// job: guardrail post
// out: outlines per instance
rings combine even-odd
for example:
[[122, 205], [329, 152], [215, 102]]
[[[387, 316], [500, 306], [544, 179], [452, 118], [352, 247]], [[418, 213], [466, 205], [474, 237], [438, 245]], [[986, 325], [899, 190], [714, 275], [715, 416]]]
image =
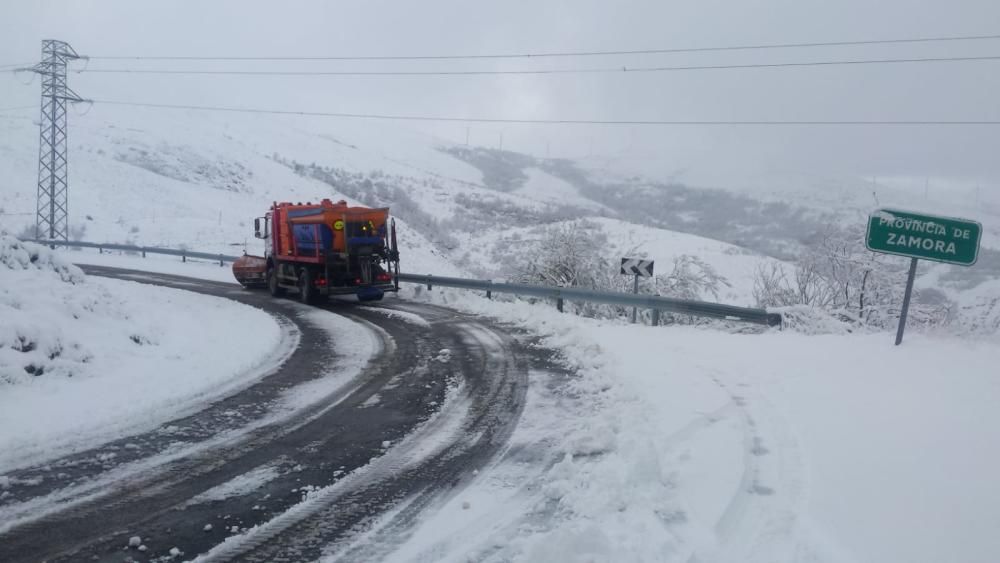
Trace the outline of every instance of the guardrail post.
[[219, 261], [220, 267], [223, 267], [223, 257], [220, 253], [219, 257]]
[[103, 254], [103, 249], [102, 247], [98, 247], [99, 251], [99, 254]]
[[780, 314], [776, 313], [767, 313], [767, 326], [777, 326], [781, 331], [783, 328], [783, 318]]
[[182, 262], [185, 262], [186, 264], [186, 254], [182, 254]]
[[557, 309], [559, 312], [563, 312], [564, 301], [562, 297], [558, 297], [556, 303]]
[[431, 291], [432, 289], [431, 276], [429, 275], [427, 275], [427, 287], [428, 291]]
[[654, 326], [658, 326], [660, 317], [660, 313], [659, 309], [653, 309], [652, 312], [651, 325]]
[[145, 258], [146, 258], [146, 251], [144, 250], [142, 250], [142, 257]]

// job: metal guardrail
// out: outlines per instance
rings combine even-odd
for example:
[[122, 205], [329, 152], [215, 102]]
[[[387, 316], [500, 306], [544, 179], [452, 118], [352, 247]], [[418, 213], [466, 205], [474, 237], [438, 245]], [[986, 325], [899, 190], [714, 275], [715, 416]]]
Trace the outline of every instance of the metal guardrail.
[[190, 258], [218, 261], [221, 267], [226, 262], [233, 262], [240, 256], [199, 252], [180, 249], [126, 245], [114, 243], [96, 243], [76, 241], [27, 240], [36, 244], [86, 248], [95, 248], [100, 251], [107, 250], [114, 250], [141, 253], [144, 258], [146, 253], [179, 256], [185, 261]]
[[[398, 281], [425, 285], [429, 288], [436, 286], [485, 291], [489, 298], [493, 292], [552, 299], [556, 300], [557, 308], [562, 312], [564, 300], [581, 301], [611, 305], [649, 309], [653, 311], [653, 325], [658, 324], [660, 312], [665, 311], [680, 314], [772, 326], [781, 326], [782, 315], [761, 309], [740, 307], [716, 303], [658, 296], [608, 292], [569, 287], [557, 287], [438, 276], [400, 273]], [[183, 260], [194, 258], [218, 261], [220, 265], [236, 260], [239, 256], [198, 252], [186, 250], [138, 246], [110, 243], [95, 243], [76, 241], [60, 241], [30, 240], [38, 244], [123, 251], [141, 253], [144, 258], [147, 253], [181, 256]]]
[[488, 296], [494, 292], [555, 299], [559, 310], [563, 310], [563, 300], [584, 301], [612, 305], [649, 309], [653, 311], [653, 325], [658, 324], [660, 311], [718, 319], [744, 322], [769, 326], [780, 326], [782, 322], [782, 315], [761, 309], [747, 308], [715, 303], [658, 296], [608, 292], [569, 287], [558, 287], [513, 283], [502, 283], [482, 280], [399, 273], [399, 281], [404, 282], [424, 284], [430, 289], [435, 285], [449, 287], [486, 291]]

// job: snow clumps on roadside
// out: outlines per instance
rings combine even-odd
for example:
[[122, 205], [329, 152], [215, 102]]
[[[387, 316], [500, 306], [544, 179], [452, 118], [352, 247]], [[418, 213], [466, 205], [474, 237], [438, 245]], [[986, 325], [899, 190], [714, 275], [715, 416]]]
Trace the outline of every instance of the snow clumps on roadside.
[[[85, 365], [93, 358], [92, 351], [85, 349], [73, 335], [78, 331], [85, 331], [92, 325], [88, 318], [103, 317], [127, 319], [127, 315], [107, 290], [89, 285], [81, 270], [45, 246], [21, 241], [9, 235], [0, 235], [0, 355], [0, 385], [25, 383], [36, 377], [69, 377], [83, 374]], [[130, 338], [137, 343], [148, 341], [147, 337], [136, 333], [112, 334], [108, 338]]]

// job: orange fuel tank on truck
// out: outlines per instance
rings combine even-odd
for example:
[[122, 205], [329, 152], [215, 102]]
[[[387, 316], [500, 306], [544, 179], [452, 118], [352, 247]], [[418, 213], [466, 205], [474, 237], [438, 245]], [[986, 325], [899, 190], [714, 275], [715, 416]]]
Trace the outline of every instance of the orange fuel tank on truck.
[[298, 291], [303, 301], [313, 301], [319, 297], [335, 294], [355, 294], [362, 300], [381, 299], [385, 292], [399, 290], [397, 281], [399, 252], [396, 246], [395, 222], [389, 218], [389, 209], [351, 206], [344, 201], [335, 203], [325, 199], [318, 203], [274, 203], [266, 215], [255, 220], [255, 236], [265, 241], [265, 256], [245, 256], [233, 263], [234, 276], [245, 286], [266, 285], [275, 296], [287, 290]]

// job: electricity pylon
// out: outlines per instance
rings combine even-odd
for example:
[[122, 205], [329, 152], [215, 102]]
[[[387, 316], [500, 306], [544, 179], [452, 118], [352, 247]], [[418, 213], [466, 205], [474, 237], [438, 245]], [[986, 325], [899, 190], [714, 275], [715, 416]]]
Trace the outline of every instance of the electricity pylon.
[[42, 61], [27, 70], [42, 75], [39, 156], [36, 215], [36, 239], [68, 241], [68, 181], [67, 102], [80, 102], [85, 101], [67, 86], [67, 62], [81, 58], [69, 44], [57, 40], [42, 40]]

